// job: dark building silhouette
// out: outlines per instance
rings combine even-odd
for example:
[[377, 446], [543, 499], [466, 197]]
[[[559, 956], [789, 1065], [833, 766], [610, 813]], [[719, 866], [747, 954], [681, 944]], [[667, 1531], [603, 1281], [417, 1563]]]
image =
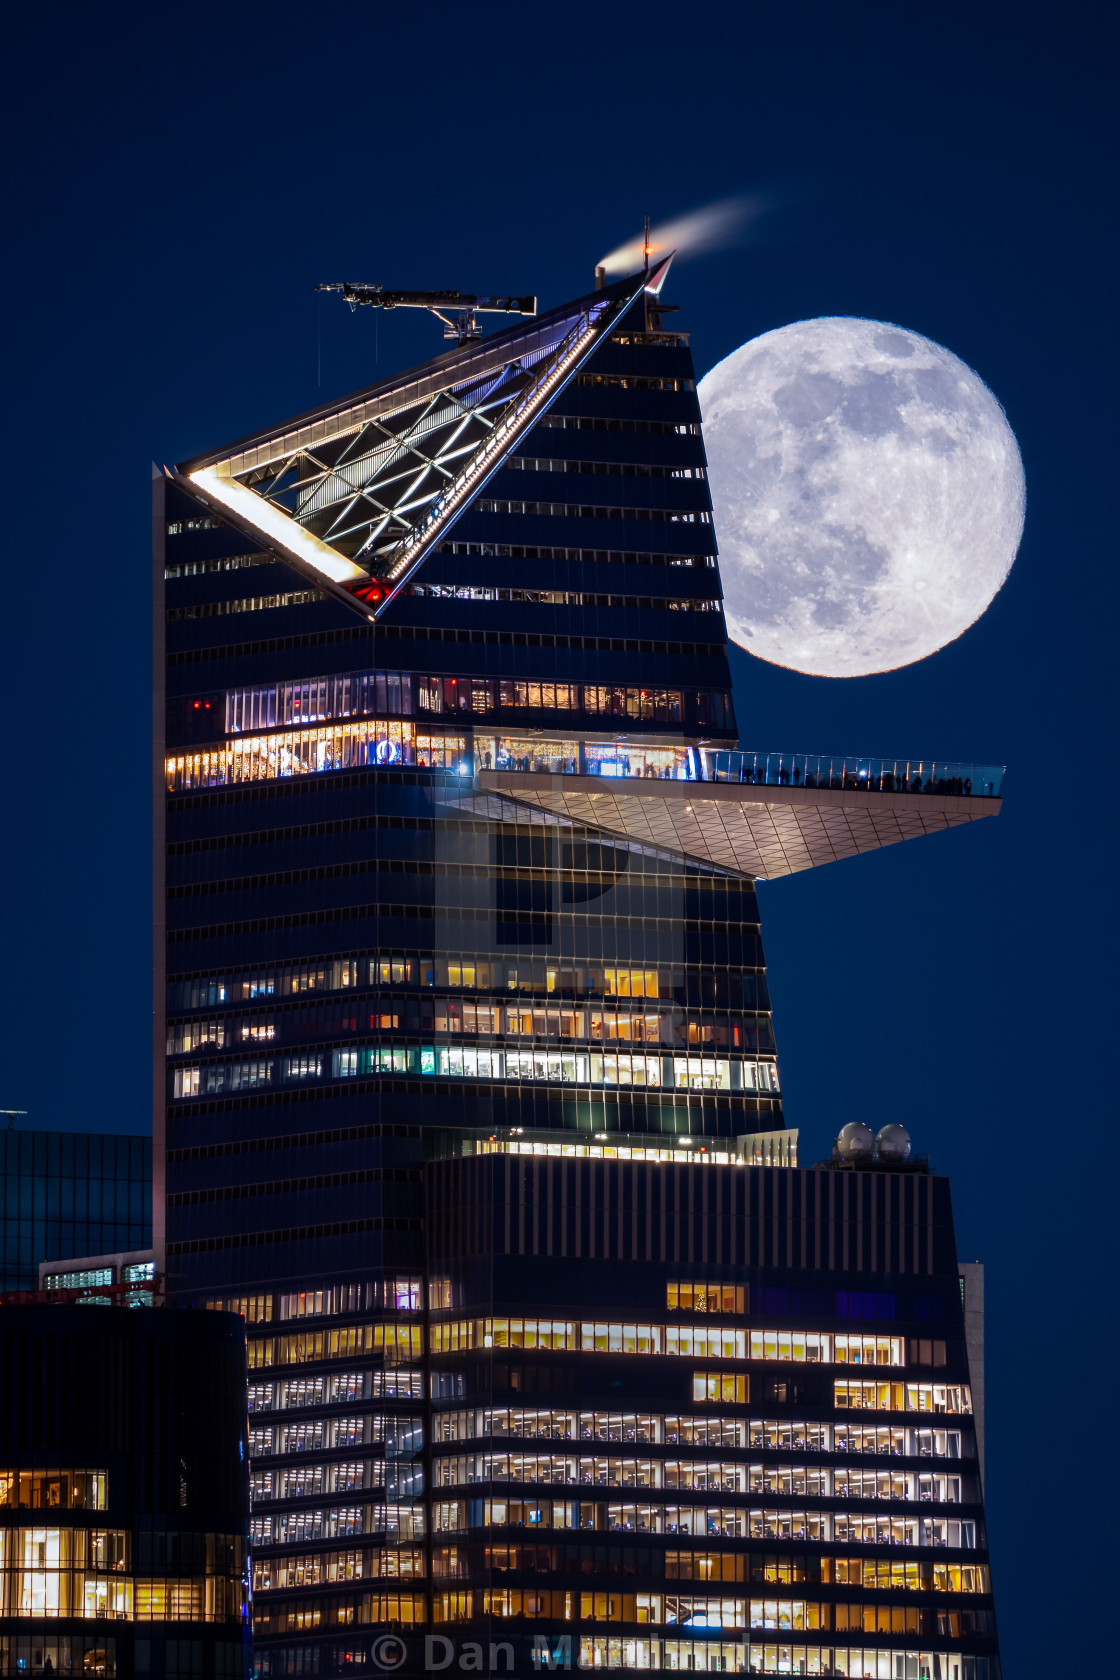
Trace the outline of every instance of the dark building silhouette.
[[248, 1673], [246, 1550], [247, 1491], [244, 1426], [244, 1331], [237, 1316], [87, 1306], [2, 1304], [0, 1316], [0, 1674], [235, 1677]]
[[0, 1292], [38, 1289], [38, 1266], [45, 1261], [146, 1249], [152, 1241], [152, 1141], [149, 1136], [0, 1130]]
[[156, 796], [157, 1233], [172, 1298], [243, 1313], [248, 1337], [256, 1674], [488, 1668], [577, 1666], [718, 1669], [996, 1680], [994, 1629], [947, 1186], [918, 1167], [801, 1170], [784, 1121], [754, 881], [998, 812], [998, 775], [963, 767], [738, 753], [712, 517], [688, 336], [665, 328], [659, 270], [632, 278], [178, 468], [155, 481], [158, 713], [165, 768]]

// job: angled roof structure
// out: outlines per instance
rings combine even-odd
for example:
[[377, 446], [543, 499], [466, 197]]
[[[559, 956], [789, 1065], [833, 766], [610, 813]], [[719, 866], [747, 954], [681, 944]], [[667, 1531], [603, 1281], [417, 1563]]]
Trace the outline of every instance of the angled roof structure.
[[737, 782], [606, 779], [593, 775], [561, 775], [483, 770], [476, 777], [479, 786], [536, 809], [639, 843], [684, 854], [701, 862], [760, 879], [773, 879], [999, 814], [999, 795], [898, 791], [861, 787], [756, 786]]
[[230, 522], [366, 617], [378, 617], [525, 434], [643, 291], [658, 293], [669, 268], [663, 263], [494, 336], [466, 346], [325, 408], [181, 465], [171, 475]]

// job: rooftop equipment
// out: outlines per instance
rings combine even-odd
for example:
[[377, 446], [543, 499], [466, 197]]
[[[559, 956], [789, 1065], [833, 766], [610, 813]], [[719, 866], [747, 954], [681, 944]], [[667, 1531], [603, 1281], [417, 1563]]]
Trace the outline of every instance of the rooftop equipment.
[[477, 314], [490, 312], [532, 316], [537, 314], [537, 296], [512, 297], [480, 296], [451, 291], [389, 290], [377, 284], [331, 282], [318, 284], [315, 289], [320, 292], [339, 292], [354, 311], [359, 304], [379, 308], [413, 307], [428, 309], [444, 324], [444, 339], [454, 339], [460, 344], [483, 337]]

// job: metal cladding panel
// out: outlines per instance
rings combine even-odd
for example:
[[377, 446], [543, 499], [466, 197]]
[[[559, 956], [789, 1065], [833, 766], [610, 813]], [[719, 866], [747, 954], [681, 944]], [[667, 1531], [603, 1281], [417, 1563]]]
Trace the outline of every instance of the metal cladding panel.
[[643, 1162], [502, 1155], [436, 1162], [429, 1169], [428, 1220], [432, 1266], [487, 1255], [749, 1267], [866, 1274], [955, 1275], [956, 1259], [947, 1181], [921, 1173], [857, 1173], [814, 1169], [679, 1165]]
[[998, 814], [1002, 802], [997, 797], [981, 801], [966, 797], [799, 788], [758, 788], [741, 784], [605, 781], [596, 777], [482, 770], [477, 785], [555, 815], [641, 843], [675, 850], [709, 864], [759, 878], [772, 879]]

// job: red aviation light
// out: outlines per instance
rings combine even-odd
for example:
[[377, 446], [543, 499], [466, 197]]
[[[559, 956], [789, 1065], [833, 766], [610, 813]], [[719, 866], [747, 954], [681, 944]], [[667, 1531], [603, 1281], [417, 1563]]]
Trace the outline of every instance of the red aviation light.
[[383, 592], [381, 584], [378, 580], [370, 580], [359, 587], [355, 586], [352, 592], [359, 598], [372, 604], [376, 603], [381, 600]]

